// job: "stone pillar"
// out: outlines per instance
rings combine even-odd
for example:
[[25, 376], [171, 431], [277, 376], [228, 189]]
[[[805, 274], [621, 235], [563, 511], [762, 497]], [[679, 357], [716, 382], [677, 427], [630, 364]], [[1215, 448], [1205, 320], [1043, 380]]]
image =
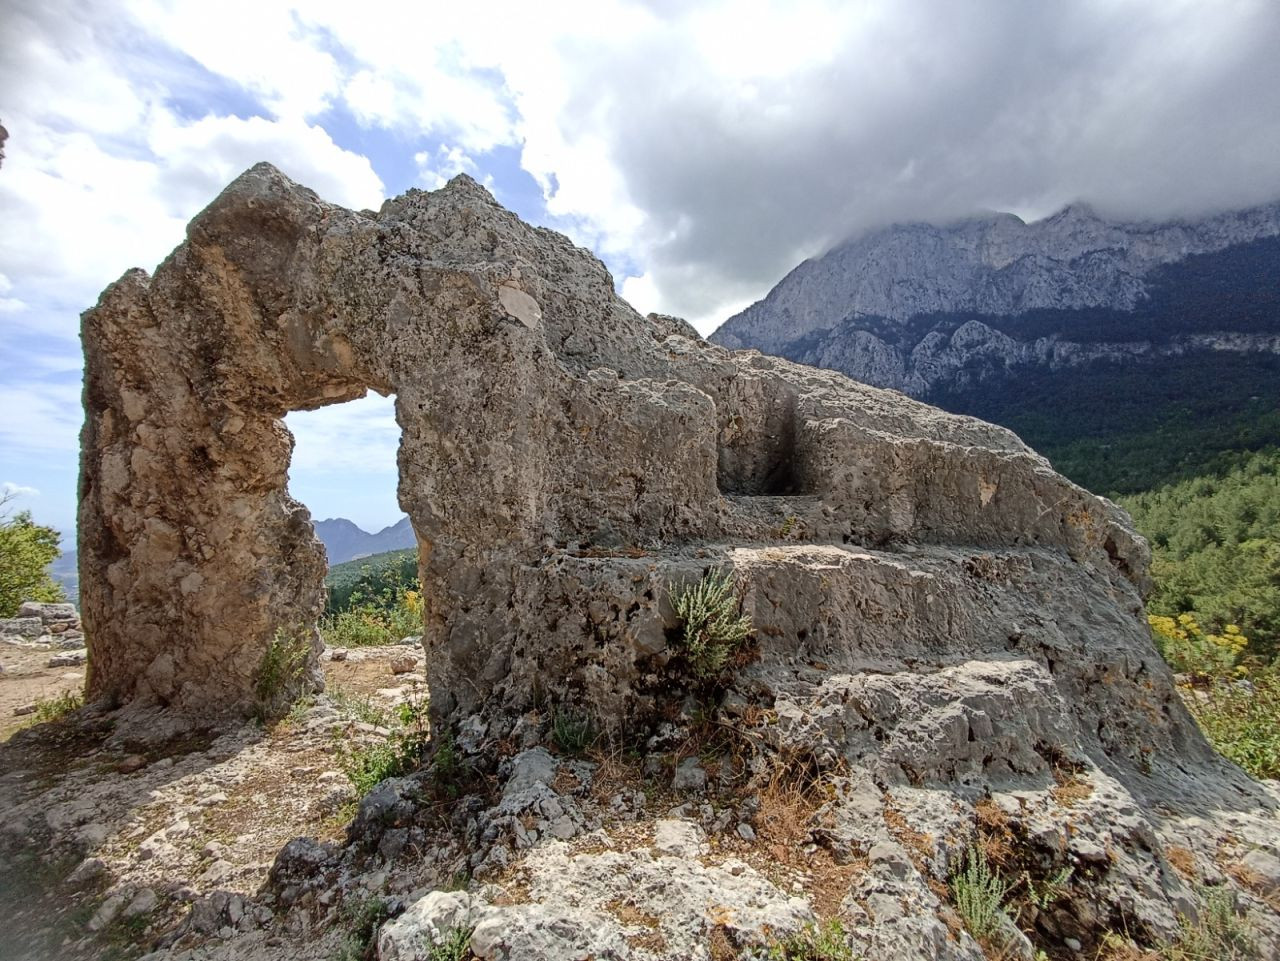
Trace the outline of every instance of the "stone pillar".
[[[322, 608], [325, 559], [305, 507], [288, 496], [286, 485], [292, 439], [275, 411], [247, 411], [219, 402], [208, 389], [213, 380], [172, 336], [170, 319], [151, 315], [148, 278], [135, 272], [108, 290], [97, 307], [86, 314], [83, 334], [87, 360], [79, 525], [82, 611], [90, 650], [89, 698], [115, 703], [176, 708], [184, 713], [213, 716], [270, 708], [257, 702], [318, 684], [316, 619]], [[258, 690], [263, 658], [278, 636], [291, 653], [274, 670], [281, 674], [275, 690]]]

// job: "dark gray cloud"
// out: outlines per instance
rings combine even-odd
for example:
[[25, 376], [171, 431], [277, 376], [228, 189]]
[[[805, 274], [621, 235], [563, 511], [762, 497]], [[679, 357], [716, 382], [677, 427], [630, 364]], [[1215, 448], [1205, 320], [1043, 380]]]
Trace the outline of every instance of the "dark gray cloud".
[[665, 300], [694, 317], [731, 298], [758, 294], [800, 259], [867, 227], [908, 219], [942, 220], [989, 208], [1044, 215], [1071, 200], [1085, 199], [1106, 215], [1158, 218], [1191, 215], [1271, 200], [1280, 196], [1280, 5], [1271, 0], [1221, 3], [887, 3], [841, 36], [834, 55], [737, 89], [701, 73], [697, 38], [682, 30], [657, 31], [621, 51], [578, 51], [579, 92], [561, 123], [606, 132], [633, 202], [650, 217], [649, 269]]

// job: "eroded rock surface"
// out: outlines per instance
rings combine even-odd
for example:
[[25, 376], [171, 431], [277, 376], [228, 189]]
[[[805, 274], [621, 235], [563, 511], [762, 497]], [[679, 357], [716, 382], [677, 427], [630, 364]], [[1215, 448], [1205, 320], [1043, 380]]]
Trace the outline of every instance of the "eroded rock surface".
[[[83, 610], [92, 647], [91, 696], [203, 714], [246, 708], [263, 652], [279, 631], [311, 636], [324, 561], [304, 508], [288, 497], [285, 482], [291, 443], [282, 415], [379, 391], [394, 394], [402, 434], [400, 499], [419, 537], [427, 612], [427, 642], [438, 718], [527, 707], [536, 675], [552, 686], [542, 693], [620, 720], [647, 709], [644, 679], [661, 670], [668, 580], [741, 555], [765, 580], [866, 558], [865, 547], [944, 544], [1006, 552], [1042, 551], [1049, 566], [1085, 570], [1132, 630], [1146, 553], [1116, 509], [1063, 481], [1007, 431], [783, 361], [715, 348], [671, 318], [640, 316], [616, 296], [604, 266], [563, 237], [522, 223], [465, 176], [433, 194], [412, 191], [373, 214], [332, 207], [265, 164], [244, 174], [190, 224], [188, 239], [152, 276], [129, 272], [84, 317], [87, 372], [81, 528]], [[910, 629], [943, 650], [973, 640], [933, 617], [914, 618]], [[790, 620], [822, 644], [825, 599], [814, 596]], [[810, 564], [781, 541], [822, 544], [828, 555]], [[610, 553], [642, 554], [637, 563], [614, 563]], [[862, 561], [874, 580], [881, 561]]]
[[[434, 193], [411, 192], [370, 213], [337, 209], [263, 164], [239, 178], [189, 226], [188, 239], [154, 274], [128, 273], [84, 317], [87, 375], [80, 531], [81, 595], [90, 648], [89, 694], [134, 724], [160, 708], [177, 717], [244, 713], [253, 707], [272, 639], [297, 637], [306, 656], [296, 683], [319, 684], [314, 628], [325, 561], [306, 512], [284, 489], [291, 443], [282, 415], [379, 391], [394, 394], [401, 433], [399, 498], [418, 535], [432, 723], [475, 766], [495, 773], [490, 789], [448, 803], [455, 832], [432, 848], [478, 882], [523, 870], [528, 891], [502, 905], [480, 890], [413, 906], [381, 942], [385, 957], [418, 956], [445, 913], [475, 923], [479, 956], [514, 957], [501, 937], [564, 936], [563, 949], [612, 957], [710, 957], [706, 937], [764, 946], [771, 928], [838, 913], [855, 948], [877, 957], [977, 958], [977, 944], [945, 923], [946, 881], [982, 827], [1017, 841], [1038, 884], [1066, 870], [1077, 881], [1056, 905], [1020, 922], [1045, 945], [1096, 947], [1105, 929], [1138, 931], [1149, 945], [1177, 935], [1180, 917], [1198, 910], [1193, 882], [1236, 886], [1263, 945], [1280, 945], [1266, 885], [1230, 881], [1225, 859], [1253, 858], [1264, 880], [1277, 851], [1276, 796], [1213, 753], [1183, 707], [1142, 616], [1148, 552], [1121, 511], [1066, 481], [1008, 431], [786, 361], [711, 346], [675, 318], [639, 315], [617, 297], [603, 265], [559, 235], [523, 224], [465, 176]], [[667, 825], [658, 854], [603, 838], [601, 851], [562, 846], [652, 807], [635, 784], [589, 802], [555, 780], [583, 785], [595, 775], [539, 753], [558, 716], [589, 720], [608, 742], [637, 744], [688, 798], [666, 820], [696, 818], [711, 841], [757, 854], [770, 764], [797, 757], [826, 802], [799, 818], [803, 841], [763, 842], [830, 861], [822, 899], [797, 875], [793, 892], [687, 850]], [[671, 591], [715, 566], [734, 570], [756, 632], [751, 652], [712, 686], [694, 676], [679, 645]], [[438, 831], [438, 773], [388, 781], [365, 799], [350, 841], [393, 864]], [[619, 905], [592, 892], [626, 877], [634, 894], [661, 875], [700, 918], [647, 940], [635, 918], [661, 915], [659, 901]], [[749, 758], [689, 744], [707, 718], [739, 737]], [[713, 913], [741, 887], [732, 922]]]

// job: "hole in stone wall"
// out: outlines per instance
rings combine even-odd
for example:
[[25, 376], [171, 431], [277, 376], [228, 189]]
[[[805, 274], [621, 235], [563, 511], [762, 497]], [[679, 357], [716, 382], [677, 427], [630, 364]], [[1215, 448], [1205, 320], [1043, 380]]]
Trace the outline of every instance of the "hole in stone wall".
[[764, 443], [755, 448], [721, 448], [719, 452], [718, 480], [721, 493], [735, 495], [782, 496], [800, 493], [796, 472], [794, 438], [784, 436], [780, 438], [763, 438]]
[[797, 441], [795, 402], [793, 396], [776, 397], [765, 409], [732, 414], [721, 430], [718, 454], [718, 482], [721, 493], [728, 495], [769, 496], [787, 496], [807, 493]]

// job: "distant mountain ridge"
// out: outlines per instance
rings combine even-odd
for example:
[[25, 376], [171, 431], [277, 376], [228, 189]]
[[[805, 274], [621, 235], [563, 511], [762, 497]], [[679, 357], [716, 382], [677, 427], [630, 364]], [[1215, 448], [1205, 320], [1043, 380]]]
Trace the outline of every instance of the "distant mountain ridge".
[[[335, 518], [318, 521], [313, 525], [317, 535], [325, 546], [330, 568], [349, 561], [387, 552], [416, 548], [417, 541], [408, 516], [376, 533], [368, 533], [346, 518]], [[69, 601], [78, 602], [78, 582], [77, 555], [75, 547], [64, 548], [62, 553], [48, 568], [50, 575], [63, 586]]]
[[889, 327], [928, 314], [1020, 315], [1037, 309], [1074, 310], [1097, 308], [1129, 312], [1150, 296], [1151, 274], [1163, 266], [1280, 234], [1280, 201], [1276, 202], [1195, 221], [1125, 223], [1104, 219], [1083, 203], [1071, 206], [1046, 219], [1028, 223], [1009, 213], [979, 216], [942, 226], [917, 223], [890, 226], [846, 242], [820, 257], [804, 261], [781, 280], [765, 298], [725, 322], [709, 339], [730, 348], [754, 347], [765, 352], [792, 356], [795, 342], [840, 328]]
[[330, 567], [352, 560], [376, 554], [416, 547], [418, 543], [408, 516], [376, 533], [368, 533], [346, 518], [334, 518], [317, 521], [314, 526], [317, 535], [325, 547]]

